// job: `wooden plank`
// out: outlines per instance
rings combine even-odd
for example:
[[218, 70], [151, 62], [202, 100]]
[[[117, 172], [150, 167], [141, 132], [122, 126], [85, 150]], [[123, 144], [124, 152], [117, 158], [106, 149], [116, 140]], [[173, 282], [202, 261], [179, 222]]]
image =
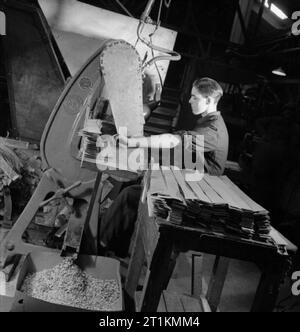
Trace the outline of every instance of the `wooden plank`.
[[250, 207], [253, 212], [268, 212], [267, 210], [258, 204], [254, 201], [247, 195], [237, 186], [226, 176], [223, 176], [219, 178], [226, 184], [229, 185], [234, 192], [243, 200], [244, 200], [249, 207]]
[[197, 197], [192, 190], [188, 187], [184, 178], [181, 171], [179, 170], [175, 170], [174, 167], [171, 167], [173, 173], [175, 177], [177, 182], [182, 190], [185, 199], [189, 199], [193, 200], [198, 198]]
[[208, 196], [212, 203], [216, 205], [226, 205], [226, 201], [215, 192], [204, 180], [201, 180], [198, 184], [205, 194], [207, 196]]
[[251, 209], [248, 204], [237, 195], [235, 193], [231, 188], [230, 186], [226, 184], [218, 177], [214, 176], [206, 175], [204, 179], [228, 204], [229, 206], [244, 210], [251, 210]]
[[186, 296], [181, 294], [180, 299], [184, 309], [184, 312], [203, 312], [203, 311], [202, 307], [198, 299], [191, 297]]
[[164, 291], [163, 294], [164, 299], [167, 311], [168, 312], [184, 312], [184, 308], [182, 303], [178, 295], [174, 293], [174, 294]]

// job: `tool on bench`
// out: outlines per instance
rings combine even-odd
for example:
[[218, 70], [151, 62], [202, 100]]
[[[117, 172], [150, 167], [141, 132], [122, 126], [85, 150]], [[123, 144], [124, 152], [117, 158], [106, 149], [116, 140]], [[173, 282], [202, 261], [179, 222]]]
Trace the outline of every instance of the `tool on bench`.
[[46, 200], [40, 203], [39, 207], [43, 207], [48, 204], [52, 201], [56, 199], [58, 199], [62, 198], [68, 193], [72, 190], [80, 186], [81, 185], [81, 181], [77, 181], [77, 182], [65, 189], [60, 188], [53, 196]]

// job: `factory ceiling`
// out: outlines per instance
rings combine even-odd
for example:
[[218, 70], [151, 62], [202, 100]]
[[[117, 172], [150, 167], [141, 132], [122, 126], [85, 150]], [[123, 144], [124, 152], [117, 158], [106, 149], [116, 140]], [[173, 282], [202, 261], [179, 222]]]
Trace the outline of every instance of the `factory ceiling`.
[[[299, 26], [299, 35], [292, 34], [292, 27], [295, 22], [291, 19], [294, 12], [300, 11], [300, 4], [298, 0], [187, 0], [155, 0], [150, 14], [153, 24], [159, 22], [162, 26], [170, 28], [179, 32], [175, 49], [184, 56], [199, 58], [233, 65], [242, 68], [247, 68], [252, 71], [272, 79], [269, 75], [274, 67], [283, 67], [290, 78], [300, 79], [300, 36], [300, 22]], [[85, 3], [139, 19], [142, 15], [150, 1], [146, 0], [78, 0]], [[280, 9], [288, 17], [283, 20], [272, 13], [269, 7], [273, 5]], [[36, 3], [38, 0], [24, 0], [22, 1]], [[64, 0], [59, 1], [63, 8]]]
[[[291, 19], [294, 12], [300, 10], [299, 0], [264, 0], [266, 6], [263, 6], [263, 0], [218, 0], [200, 1], [196, 0], [182, 1], [178, 0], [164, 1], [160, 11], [160, 1], [156, 0], [150, 17], [155, 21], [159, 16], [161, 25], [172, 28], [178, 31], [196, 35], [201, 38], [200, 48], [198, 52], [192, 51], [202, 57], [201, 47], [211, 52], [205, 52], [211, 58], [226, 63], [230, 62], [242, 66], [246, 66], [255, 71], [272, 79], [272, 67], [283, 67], [288, 74], [290, 78], [300, 78], [300, 64], [298, 59], [300, 51], [300, 39], [292, 33], [292, 27], [295, 22]], [[84, 2], [123, 14], [127, 14], [139, 18], [147, 5], [148, 0], [81, 0]], [[191, 44], [185, 34], [178, 37], [179, 41], [177, 46], [178, 51], [185, 52], [187, 44]], [[282, 20], [270, 10], [270, 6], [276, 6], [288, 17]], [[241, 11], [244, 22], [234, 26], [234, 19]], [[234, 29], [239, 38], [231, 39]]]

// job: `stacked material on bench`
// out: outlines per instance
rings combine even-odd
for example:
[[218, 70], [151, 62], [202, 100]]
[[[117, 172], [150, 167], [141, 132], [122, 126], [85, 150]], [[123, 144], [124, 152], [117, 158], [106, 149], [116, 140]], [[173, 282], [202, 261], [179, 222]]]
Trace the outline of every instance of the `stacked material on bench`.
[[230, 190], [245, 203], [249, 210], [252, 214], [252, 218], [254, 223], [254, 238], [263, 241], [269, 241], [270, 237], [271, 225], [269, 212], [250, 198], [226, 176], [222, 176], [221, 179], [228, 187], [229, 191]]
[[151, 178], [149, 192], [151, 196], [152, 203], [153, 209], [152, 213], [156, 216], [167, 220], [175, 224], [181, 224], [183, 217], [183, 213], [186, 207], [185, 199], [183, 195], [180, 193], [180, 189], [171, 169], [166, 169], [162, 171], [160, 168], [156, 170], [152, 170], [151, 174]]
[[196, 223], [217, 232], [224, 232], [238, 235], [243, 238], [248, 239], [255, 239], [261, 241], [270, 241], [269, 235], [271, 227], [269, 213], [250, 198], [225, 176], [219, 177], [205, 174], [202, 180], [198, 181], [187, 181], [186, 175], [192, 171], [180, 171], [173, 168], [168, 168], [152, 171], [150, 188], [149, 192], [151, 197], [153, 209], [153, 214], [176, 224]]

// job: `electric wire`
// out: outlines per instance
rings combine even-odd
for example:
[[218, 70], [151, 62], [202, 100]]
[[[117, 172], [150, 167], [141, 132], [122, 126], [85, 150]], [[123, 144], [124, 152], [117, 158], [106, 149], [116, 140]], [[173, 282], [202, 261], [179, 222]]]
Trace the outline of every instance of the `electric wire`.
[[[150, 67], [151, 65], [157, 63], [155, 62], [164, 60], [173, 61], [178, 61], [181, 59], [181, 55], [178, 53], [174, 51], [170, 50], [157, 46], [152, 43], [152, 38], [158, 29], [158, 28], [160, 24], [161, 14], [162, 10], [163, 0], [161, 0], [160, 3], [157, 21], [155, 27], [154, 31], [149, 35], [150, 41], [148, 41], [144, 38], [141, 35], [145, 25], [145, 22], [141, 20], [140, 21], [137, 28], [137, 40], [135, 44], [136, 46], [139, 40], [140, 41], [144, 44], [148, 46], [151, 50], [153, 57], [153, 58], [144, 64], [143, 63], [142, 71], [144, 71], [146, 67]], [[160, 55], [156, 57], [154, 55], [154, 50], [166, 54], [164, 55]], [[170, 2], [166, 4], [170, 6]], [[158, 70], [157, 66], [156, 67]]]

